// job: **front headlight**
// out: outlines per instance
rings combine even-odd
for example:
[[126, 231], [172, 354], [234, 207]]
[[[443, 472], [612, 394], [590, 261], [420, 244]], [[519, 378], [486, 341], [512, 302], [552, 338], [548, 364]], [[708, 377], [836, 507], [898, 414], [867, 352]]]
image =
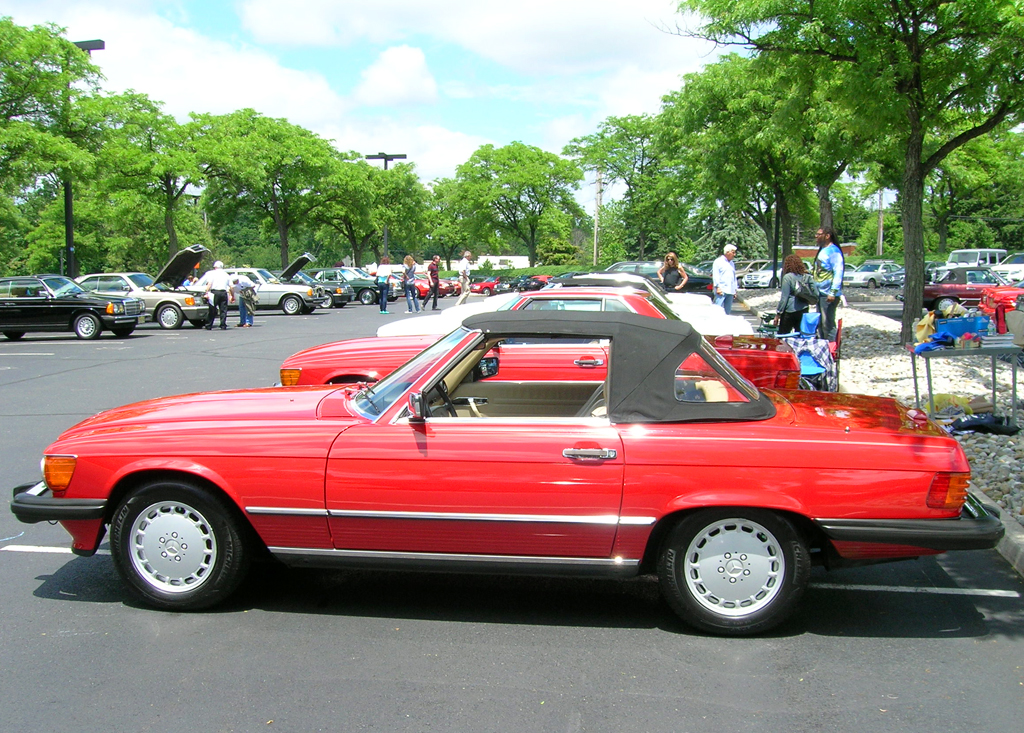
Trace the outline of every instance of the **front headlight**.
[[112, 315], [117, 315], [122, 314], [126, 311], [123, 302], [109, 302], [105, 310], [107, 314]]

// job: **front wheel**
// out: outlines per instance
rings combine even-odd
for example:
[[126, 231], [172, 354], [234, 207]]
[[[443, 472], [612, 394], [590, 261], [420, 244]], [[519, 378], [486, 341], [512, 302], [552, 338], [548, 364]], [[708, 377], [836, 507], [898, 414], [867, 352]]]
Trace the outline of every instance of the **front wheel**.
[[946, 317], [943, 315], [947, 312], [957, 303], [956, 299], [947, 297], [945, 298], [941, 298], [935, 301], [932, 309], [938, 313], [940, 317]]
[[181, 327], [184, 321], [184, 315], [180, 308], [173, 304], [167, 304], [160, 307], [156, 315], [156, 319], [161, 328], [171, 330], [177, 329]]
[[368, 288], [360, 291], [358, 296], [359, 300], [362, 305], [371, 305], [378, 302], [378, 294], [373, 290]]
[[73, 328], [76, 335], [79, 339], [90, 340], [98, 338], [102, 330], [102, 325], [100, 319], [95, 315], [91, 313], [82, 313], [74, 321]]
[[281, 305], [283, 312], [287, 315], [297, 315], [303, 312], [303, 304], [300, 298], [293, 295], [289, 295], [282, 300]]
[[805, 590], [810, 574], [809, 552], [803, 539], [787, 519], [770, 511], [742, 508], [722, 508], [698, 511], [684, 518], [668, 534], [659, 559], [659, 579], [663, 596], [676, 613], [688, 624], [707, 632], [735, 636], [759, 633], [778, 625], [791, 614]]
[[228, 597], [243, 579], [249, 563], [249, 553], [242, 533], [226, 501], [190, 483], [174, 481], [160, 481], [145, 486], [131, 493], [119, 507], [111, 523], [111, 547], [115, 567], [132, 591], [149, 605], [166, 610], [195, 610], [212, 606]]

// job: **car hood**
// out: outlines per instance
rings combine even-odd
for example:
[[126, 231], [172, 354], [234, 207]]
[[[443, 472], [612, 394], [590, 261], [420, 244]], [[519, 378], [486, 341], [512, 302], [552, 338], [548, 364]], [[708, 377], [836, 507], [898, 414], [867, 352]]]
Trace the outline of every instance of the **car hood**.
[[202, 245], [197, 244], [183, 249], [178, 252], [163, 266], [154, 279], [154, 283], [163, 283], [175, 288], [181, 285], [185, 277], [194, 270], [197, 265], [201, 262], [202, 258], [209, 250]]
[[[319, 407], [326, 397], [342, 390], [335, 386], [271, 388], [189, 394], [160, 398], [131, 404], [107, 410], [87, 419], [64, 432], [54, 445], [71, 438], [79, 438], [113, 432], [121, 433], [132, 430], [147, 431], [158, 430], [170, 424], [252, 421], [312, 420], [319, 416]], [[342, 394], [337, 401], [348, 405], [348, 400]], [[335, 417], [340, 417], [338, 409], [334, 409]]]
[[288, 281], [297, 273], [307, 265], [315, 260], [315, 256], [307, 252], [293, 260], [282, 272], [279, 278], [283, 281]]
[[416, 354], [439, 340], [437, 334], [388, 337], [371, 337], [352, 339], [324, 344], [309, 348], [296, 353], [283, 362], [282, 368], [299, 368], [322, 364], [333, 365], [341, 359], [354, 364], [375, 363], [380, 361], [383, 354], [392, 352], [414, 350]]

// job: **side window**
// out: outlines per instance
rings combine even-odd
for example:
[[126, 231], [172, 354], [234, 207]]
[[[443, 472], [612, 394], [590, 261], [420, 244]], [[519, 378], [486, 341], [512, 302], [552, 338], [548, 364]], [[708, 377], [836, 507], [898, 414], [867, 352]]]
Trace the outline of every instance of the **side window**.
[[687, 357], [676, 371], [675, 382], [675, 399], [680, 402], [689, 403], [718, 402], [748, 402], [747, 398], [723, 380], [717, 372], [700, 354], [695, 352]]
[[611, 312], [633, 312], [622, 300], [615, 298], [609, 298], [605, 300], [604, 307], [605, 310]]
[[126, 285], [122, 279], [122, 278], [115, 276], [104, 276], [100, 278], [100, 283], [99, 290], [106, 291], [123, 291], [127, 289]]
[[95, 291], [99, 289], [99, 278], [96, 276], [91, 276], [86, 278], [79, 284], [84, 290], [91, 291]]

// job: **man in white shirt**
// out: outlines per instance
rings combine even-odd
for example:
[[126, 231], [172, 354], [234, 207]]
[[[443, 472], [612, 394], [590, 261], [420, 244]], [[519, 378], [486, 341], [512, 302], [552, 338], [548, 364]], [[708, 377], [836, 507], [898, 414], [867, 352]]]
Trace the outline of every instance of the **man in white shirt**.
[[723, 254], [714, 261], [712, 270], [714, 294], [714, 302], [722, 307], [727, 315], [731, 314], [732, 304], [738, 289], [737, 277], [733, 261], [737, 252], [737, 247], [732, 244], [728, 244], [724, 247]]
[[223, 268], [223, 263], [219, 260], [214, 263], [214, 268], [206, 273], [196, 285], [205, 287], [205, 291], [209, 307], [206, 326], [206, 330], [212, 330], [215, 317], [219, 313], [220, 318], [220, 329], [227, 330], [227, 312], [229, 300], [233, 303], [233, 297], [229, 293], [231, 283], [229, 274]]
[[468, 299], [470, 292], [470, 261], [472, 256], [471, 252], [467, 250], [464, 254], [457, 267], [461, 289], [461, 293], [455, 305], [461, 305]]

